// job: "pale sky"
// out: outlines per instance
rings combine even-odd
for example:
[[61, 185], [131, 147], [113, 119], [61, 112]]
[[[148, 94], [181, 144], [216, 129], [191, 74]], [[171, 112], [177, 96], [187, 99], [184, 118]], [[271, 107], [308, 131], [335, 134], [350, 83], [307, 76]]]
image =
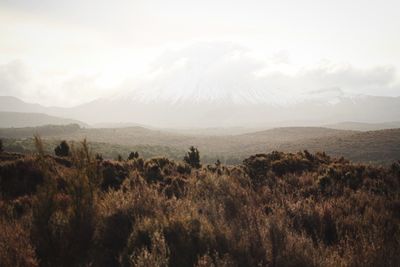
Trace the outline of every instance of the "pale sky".
[[[264, 77], [258, 86], [272, 91], [280, 89], [283, 95], [291, 95], [295, 87], [300, 94], [302, 90], [311, 92], [329, 88], [336, 88], [350, 94], [363, 94], [393, 96], [400, 96], [400, 2], [393, 0], [346, 1], [342, 0], [329, 1], [325, 0], [234, 1], [148, 0], [138, 1], [72, 0], [66, 1], [40, 0], [0, 0], [0, 95], [12, 95], [27, 101], [47, 105], [70, 106], [87, 102], [100, 97], [112, 96], [136, 89], [145, 80], [152, 80], [152, 84], [170, 82], [164, 87], [173, 89], [173, 84], [191, 84], [190, 77], [182, 78], [174, 72], [177, 68], [198, 67], [192, 59], [201, 56], [204, 69], [212, 68], [218, 70], [210, 81], [226, 80], [240, 72], [244, 81], [234, 80], [245, 88], [247, 76]], [[221, 62], [220, 58], [228, 52], [235, 60], [236, 68]], [[165, 73], [173, 73], [167, 79]], [[195, 78], [202, 77], [201, 71]], [[180, 94], [179, 90], [171, 92]]]

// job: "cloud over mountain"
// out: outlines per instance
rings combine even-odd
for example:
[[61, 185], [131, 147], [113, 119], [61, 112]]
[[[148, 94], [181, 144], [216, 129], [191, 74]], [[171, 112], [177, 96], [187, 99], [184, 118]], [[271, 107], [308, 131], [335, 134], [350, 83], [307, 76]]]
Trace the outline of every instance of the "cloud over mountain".
[[296, 71], [284, 71], [290, 67], [289, 59], [278, 61], [272, 56], [265, 60], [261, 60], [254, 57], [249, 49], [230, 43], [200, 43], [178, 50], [166, 52], [154, 62], [148, 72], [123, 86], [120, 90], [123, 97], [130, 97], [136, 101], [157, 103], [162, 102], [176, 103], [180, 101], [203, 102], [216, 102], [250, 103], [290, 104], [316, 97], [315, 91], [321, 97], [323, 90], [330, 93], [325, 95], [327, 102], [332, 101], [341, 96], [368, 95], [396, 96], [400, 94], [400, 85], [396, 80], [396, 70], [392, 67], [377, 67], [366, 69], [357, 68], [347, 64], [334, 64], [330, 62], [325, 62], [314, 68], [302, 68]]

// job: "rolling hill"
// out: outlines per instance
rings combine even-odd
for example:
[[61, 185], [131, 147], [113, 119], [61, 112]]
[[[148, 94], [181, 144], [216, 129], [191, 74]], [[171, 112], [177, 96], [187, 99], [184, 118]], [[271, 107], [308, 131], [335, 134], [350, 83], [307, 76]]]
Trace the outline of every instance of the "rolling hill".
[[[344, 156], [349, 159], [357, 162], [390, 163], [400, 158], [400, 129], [393, 129], [365, 132], [341, 130], [318, 127], [289, 127], [279, 128], [238, 135], [215, 136], [197, 135], [185, 135], [139, 127], [119, 128], [80, 128], [77, 124], [67, 126], [52, 126], [6, 129], [0, 129], [0, 138], [14, 139], [31, 138], [33, 134], [38, 133], [47, 141], [53, 144], [58, 140], [80, 141], [86, 138], [95, 146], [97, 151], [101, 151], [105, 156], [109, 155], [114, 157], [116, 153], [109, 151], [116, 151], [115, 147], [119, 147], [123, 151], [123, 155], [127, 156], [129, 150], [139, 150], [149, 156], [164, 155], [166, 150], [168, 156], [176, 159], [184, 156], [176, 154], [186, 150], [189, 146], [194, 145], [198, 147], [202, 154], [204, 162], [214, 162], [217, 158], [227, 163], [237, 163], [252, 154], [269, 152], [275, 150], [294, 152], [302, 150], [317, 151], [324, 151], [336, 157]], [[158, 153], [155, 147], [159, 148], [160, 152]], [[153, 152], [148, 153], [149, 149]]]
[[4, 128], [19, 127], [17, 128], [26, 127], [32, 127], [48, 125], [58, 125], [77, 124], [83, 127], [88, 127], [87, 124], [77, 120], [63, 118], [49, 115], [41, 113], [34, 113], [12, 112], [8, 112], [0, 111], [0, 128]]
[[387, 129], [391, 129], [400, 128], [400, 121], [395, 121], [391, 122], [375, 123], [355, 122], [344, 122], [333, 124], [324, 126], [330, 128], [334, 129], [345, 130], [366, 131], [370, 131]]

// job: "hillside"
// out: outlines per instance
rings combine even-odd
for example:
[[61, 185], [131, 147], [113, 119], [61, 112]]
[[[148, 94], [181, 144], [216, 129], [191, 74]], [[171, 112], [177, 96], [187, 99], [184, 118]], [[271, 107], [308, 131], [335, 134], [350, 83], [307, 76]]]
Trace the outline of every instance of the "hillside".
[[388, 129], [386, 130], [359, 132], [348, 131], [335, 134], [317, 137], [307, 137], [295, 140], [286, 139], [286, 142], [267, 143], [267, 139], [265, 142], [256, 142], [249, 146], [245, 143], [237, 149], [248, 154], [259, 153], [261, 146], [265, 147], [265, 151], [279, 150], [281, 151], [294, 152], [303, 150], [307, 150], [315, 152], [320, 151], [324, 151], [336, 157], [344, 157], [356, 162], [367, 162], [388, 164], [400, 159], [400, 129]]
[[366, 131], [370, 131], [388, 129], [400, 128], [400, 123], [399, 121], [395, 121], [393, 122], [375, 123], [371, 123], [351, 122], [343, 122], [334, 124], [326, 125], [324, 126], [326, 127], [334, 129], [345, 130]]
[[184, 163], [162, 158], [146, 160], [139, 158], [128, 161], [105, 161], [93, 158], [86, 143], [76, 147], [70, 157], [54, 157], [43, 154], [39, 139], [37, 143], [38, 153], [33, 156], [0, 152], [0, 250], [0, 262], [5, 266], [110, 266], [264, 266], [309, 266], [320, 267], [349, 266], [400, 266], [400, 247], [398, 242], [400, 219], [399, 213], [400, 167], [398, 162], [387, 168], [352, 164], [343, 159], [334, 159], [323, 153], [276, 153], [252, 155], [236, 166], [212, 165], [193, 167], [191, 161]]
[[[252, 154], [269, 152], [276, 150], [291, 152], [306, 150], [315, 152], [320, 151], [325, 151], [336, 157], [344, 156], [352, 161], [361, 162], [368, 162], [380, 164], [390, 164], [394, 161], [400, 159], [400, 129], [396, 129], [364, 132], [348, 131], [317, 127], [294, 127], [278, 128], [246, 134], [223, 136], [187, 135], [148, 129], [141, 127], [93, 129], [87, 128], [81, 128], [73, 125], [69, 126], [50, 126], [34, 128], [6, 129], [0, 129], [0, 138], [6, 138], [5, 147], [10, 151], [28, 151], [33, 149], [33, 142], [32, 137], [36, 132], [43, 137], [48, 146], [48, 151], [52, 151], [57, 142], [64, 139], [77, 142], [87, 138], [96, 147], [96, 152], [101, 153], [108, 158], [116, 158], [118, 149], [123, 157], [127, 157], [130, 151], [138, 151], [145, 156], [167, 156], [174, 159], [182, 158], [182, 154], [189, 146], [194, 145], [198, 147], [205, 162], [213, 163], [218, 159], [229, 164], [235, 164], [240, 162], [246, 157]], [[16, 139], [29, 138], [22, 142]]]
[[34, 127], [48, 125], [58, 125], [77, 124], [83, 127], [87, 127], [88, 125], [84, 123], [77, 120], [63, 118], [49, 115], [41, 113], [33, 113], [11, 112], [6, 112], [0, 111], [0, 128], [23, 127]]
[[334, 156], [338, 157], [342, 156], [357, 162], [364, 162], [387, 163], [393, 162], [400, 159], [400, 129], [389, 129], [387, 130], [371, 131], [356, 133], [350, 135], [339, 137], [328, 137], [306, 140], [302, 143], [293, 142], [281, 145], [278, 149], [285, 151], [296, 151], [302, 149], [307, 149], [311, 151], [324, 151]]
[[67, 125], [47, 125], [35, 127], [10, 128], [0, 128], [0, 138], [31, 138], [35, 135], [39, 135], [45, 137], [56, 138], [57, 136], [70, 135], [72, 136], [74, 133], [80, 131], [82, 128], [77, 124], [71, 124]]

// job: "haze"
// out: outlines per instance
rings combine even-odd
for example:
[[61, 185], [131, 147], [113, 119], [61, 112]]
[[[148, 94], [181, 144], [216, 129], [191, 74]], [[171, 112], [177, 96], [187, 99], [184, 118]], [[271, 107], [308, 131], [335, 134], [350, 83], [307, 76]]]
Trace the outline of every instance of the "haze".
[[[357, 102], [361, 98], [383, 95], [388, 102], [397, 101], [400, 94], [399, 70], [400, 66], [400, 20], [398, 13], [400, 6], [398, 1], [150, 1], [77, 1], [2, 1], [0, 7], [0, 95], [16, 97], [24, 101], [41, 105], [73, 108], [85, 106], [77, 111], [45, 111], [51, 115], [60, 115], [90, 123], [107, 122], [131, 122], [155, 125], [189, 125], [188, 118], [180, 118], [182, 110], [167, 115], [175, 120], [158, 116], [170, 110], [167, 105], [184, 106], [186, 111], [195, 104], [195, 113], [188, 112], [187, 117], [201, 118], [201, 126], [228, 125], [239, 126], [264, 105], [286, 109], [295, 105], [297, 117], [291, 119], [291, 114], [267, 121], [288, 120], [331, 122], [350, 120], [381, 122], [395, 120], [400, 110], [392, 103], [393, 109], [372, 119], [369, 114], [351, 117], [353, 106], [346, 106], [346, 112], [335, 113], [329, 117], [310, 117], [306, 107], [310, 101], [324, 107], [340, 104], [349, 100]], [[220, 106], [226, 107], [221, 114], [241, 111], [242, 120], [224, 116], [208, 121]], [[122, 106], [143, 106], [142, 110], [120, 110], [122, 101], [133, 101]], [[101, 108], [105, 109], [108, 115], [97, 117]], [[39, 110], [6, 110], [2, 111], [34, 112]], [[252, 125], [264, 123], [250, 119]], [[134, 117], [133, 112], [148, 114]], [[89, 105], [94, 102], [97, 108]], [[386, 105], [380, 102], [376, 106]]]

